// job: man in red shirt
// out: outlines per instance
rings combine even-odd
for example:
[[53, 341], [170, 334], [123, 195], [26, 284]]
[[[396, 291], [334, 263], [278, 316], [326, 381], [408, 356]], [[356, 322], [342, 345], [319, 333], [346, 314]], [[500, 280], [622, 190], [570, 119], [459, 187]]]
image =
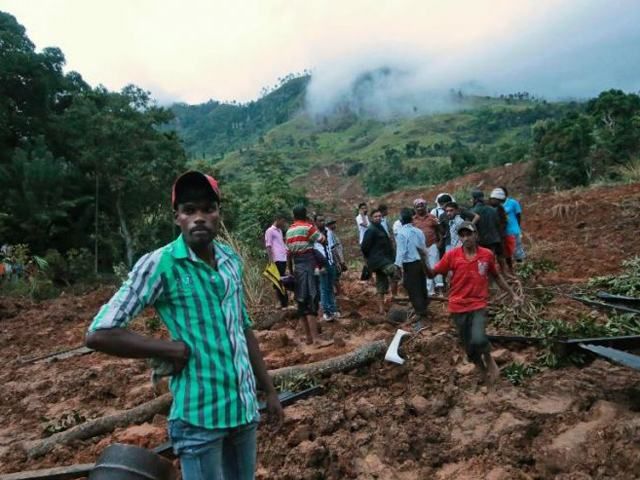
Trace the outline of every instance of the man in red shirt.
[[490, 353], [490, 344], [486, 334], [486, 311], [489, 294], [489, 283], [490, 277], [494, 278], [497, 284], [511, 295], [515, 304], [520, 304], [523, 300], [514, 293], [497, 269], [493, 251], [478, 246], [477, 228], [470, 222], [464, 222], [458, 228], [458, 233], [463, 245], [451, 250], [432, 268], [428, 268], [428, 275], [432, 277], [437, 274], [445, 275], [452, 272], [448, 301], [448, 309], [455, 323], [463, 346], [469, 359], [474, 363], [481, 373], [483, 379], [493, 384], [499, 373], [497, 366]]

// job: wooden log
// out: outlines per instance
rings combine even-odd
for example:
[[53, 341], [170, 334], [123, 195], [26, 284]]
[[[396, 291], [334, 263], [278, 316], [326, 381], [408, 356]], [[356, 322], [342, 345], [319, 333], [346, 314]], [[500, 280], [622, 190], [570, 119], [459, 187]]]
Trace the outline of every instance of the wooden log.
[[26, 471], [8, 474], [0, 474], [0, 480], [69, 480], [87, 476], [93, 468], [95, 464], [91, 463], [92, 464], [81, 464], [63, 467]]
[[30, 458], [35, 458], [47, 454], [56, 444], [66, 444], [75, 440], [83, 440], [113, 431], [116, 428], [142, 423], [148, 420], [158, 413], [164, 413], [169, 410], [172, 400], [171, 394], [168, 393], [130, 409], [111, 415], [92, 420], [76, 426], [68, 430], [54, 434], [49, 437], [42, 440], [31, 441], [24, 444], [27, 453]]
[[[145, 422], [157, 414], [165, 414], [169, 409], [173, 398], [169, 392], [155, 399], [132, 408], [115, 414], [89, 421], [62, 432], [57, 433], [45, 439], [26, 442], [23, 445], [29, 458], [35, 458], [45, 455], [57, 444], [65, 444], [77, 440], [83, 440], [110, 432], [117, 428]], [[275, 382], [280, 382], [288, 378], [301, 375], [316, 376], [322, 376], [350, 370], [366, 364], [378, 357], [383, 355], [387, 347], [386, 341], [380, 340], [362, 346], [351, 352], [335, 357], [308, 364], [280, 368], [269, 372]]]
[[303, 375], [314, 376], [323, 376], [346, 371], [359, 367], [366, 364], [383, 355], [387, 348], [387, 343], [384, 339], [364, 345], [353, 351], [339, 356], [307, 364], [280, 368], [269, 372], [274, 381], [281, 381], [287, 378]]

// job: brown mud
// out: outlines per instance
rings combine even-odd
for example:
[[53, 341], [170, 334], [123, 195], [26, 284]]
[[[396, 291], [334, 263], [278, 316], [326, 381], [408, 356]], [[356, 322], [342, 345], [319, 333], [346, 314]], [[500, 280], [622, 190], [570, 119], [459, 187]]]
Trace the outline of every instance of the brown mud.
[[[492, 390], [483, 387], [459, 350], [443, 302], [432, 302], [430, 328], [404, 342], [402, 354], [408, 361], [402, 366], [380, 362], [323, 380], [324, 393], [286, 408], [286, 423], [278, 433], [265, 423], [259, 428], [258, 479], [354, 478], [367, 479], [630, 479], [640, 477], [640, 373], [596, 359], [585, 366], [544, 370], [516, 387], [502, 379]], [[42, 438], [49, 431], [132, 407], [155, 397], [145, 361], [119, 359], [96, 353], [54, 361], [24, 362], [31, 358], [81, 345], [90, 319], [114, 291], [104, 286], [82, 296], [66, 295], [42, 303], [0, 297], [0, 473], [94, 461], [105, 446], [116, 441], [152, 447], [166, 440], [166, 418], [159, 415], [146, 424], [119, 429], [108, 435], [59, 447], [40, 459], [27, 459], [21, 442]], [[640, 230], [640, 184], [541, 194], [527, 190], [524, 166], [516, 165], [468, 175], [435, 190], [413, 189], [384, 198], [393, 213], [419, 195], [432, 199], [438, 191], [456, 191], [483, 184], [487, 193], [493, 185], [506, 183], [524, 206], [525, 244], [532, 258], [555, 260], [559, 269], [537, 276], [537, 284], [563, 292], [593, 276], [619, 271], [621, 260], [640, 254], [640, 246], [632, 234]], [[344, 317], [334, 323], [321, 323], [324, 335], [342, 340], [322, 350], [306, 346], [293, 312], [273, 313], [268, 308], [254, 312], [258, 325], [262, 316], [279, 315], [283, 318], [268, 330], [257, 330], [269, 369], [330, 358], [380, 338], [390, 339], [396, 330], [375, 313], [373, 284], [358, 282], [355, 268], [345, 276], [340, 304]], [[353, 242], [353, 207], [362, 197], [362, 188], [354, 179], [321, 170], [313, 174], [323, 177], [322, 189], [314, 194], [335, 211], [346, 243]], [[580, 314], [595, 314], [585, 307], [558, 294], [547, 308], [557, 317], [570, 320]], [[536, 349], [511, 346], [494, 350], [500, 367], [514, 361], [529, 361], [536, 357]], [[132, 328], [150, 334], [152, 311], [145, 311]], [[329, 194], [342, 191], [339, 202]]]

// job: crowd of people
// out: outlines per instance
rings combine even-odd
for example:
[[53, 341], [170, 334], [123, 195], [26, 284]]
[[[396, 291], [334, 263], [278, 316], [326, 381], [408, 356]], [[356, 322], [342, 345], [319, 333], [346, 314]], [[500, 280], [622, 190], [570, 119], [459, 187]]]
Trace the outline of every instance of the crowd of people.
[[[487, 201], [482, 190], [471, 191], [469, 207], [461, 206], [450, 193], [442, 193], [437, 196], [432, 209], [424, 198], [415, 198], [412, 207], [401, 208], [397, 219], [392, 223], [387, 205], [381, 205], [369, 212], [367, 202], [360, 203], [355, 221], [364, 266], [360, 277], [363, 282], [375, 278], [377, 311], [383, 316], [398, 297], [399, 285], [403, 286], [413, 310], [413, 330], [418, 331], [428, 326], [428, 309], [430, 297], [447, 295], [448, 307], [468, 356], [486, 375], [495, 376], [497, 371], [489, 353], [489, 344], [485, 331], [489, 284], [492, 279], [517, 302], [521, 301], [509, 284], [515, 281], [514, 263], [523, 261], [525, 257], [521, 236], [522, 209], [518, 201], [509, 196], [505, 186], [492, 189]], [[336, 221], [320, 213], [309, 216], [303, 205], [293, 208], [293, 223], [287, 228], [287, 215], [279, 214], [265, 233], [265, 243], [269, 260], [275, 264], [282, 279], [291, 278], [299, 317], [303, 320], [307, 343], [322, 346], [331, 340], [320, 338], [318, 320], [332, 322], [341, 316], [336, 296], [340, 290], [340, 274], [347, 269], [343, 247], [336, 233]], [[281, 288], [275, 288], [279, 308], [288, 309], [288, 294]]]

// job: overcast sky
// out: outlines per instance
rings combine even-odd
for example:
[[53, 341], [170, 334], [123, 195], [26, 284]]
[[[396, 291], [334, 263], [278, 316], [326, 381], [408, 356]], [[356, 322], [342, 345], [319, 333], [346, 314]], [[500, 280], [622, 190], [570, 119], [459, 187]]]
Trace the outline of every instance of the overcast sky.
[[391, 63], [412, 73], [406, 81], [415, 87], [440, 89], [472, 84], [490, 93], [526, 90], [550, 97], [594, 95], [602, 89], [615, 87], [633, 91], [640, 89], [640, 0], [627, 0], [283, 0], [0, 0], [0, 10], [14, 14], [38, 49], [58, 45], [67, 57], [67, 70], [78, 70], [89, 83], [117, 90], [132, 82], [150, 91], [162, 104], [171, 101], [201, 102], [209, 99], [246, 101], [257, 97], [262, 87], [274, 84], [278, 77], [307, 68], [316, 72], [315, 96], [321, 98], [333, 95], [361, 71]]

